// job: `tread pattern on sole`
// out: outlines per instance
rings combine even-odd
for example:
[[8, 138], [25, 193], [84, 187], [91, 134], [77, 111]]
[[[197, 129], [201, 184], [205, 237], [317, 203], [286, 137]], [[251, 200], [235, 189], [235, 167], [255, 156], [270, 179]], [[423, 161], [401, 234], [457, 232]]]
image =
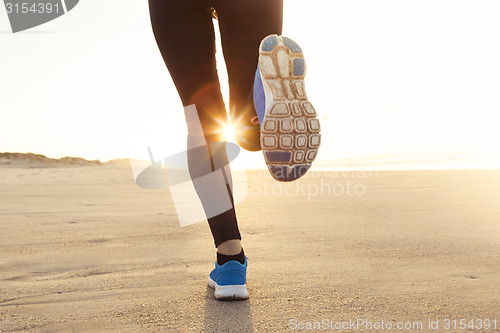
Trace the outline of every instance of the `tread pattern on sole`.
[[[261, 129], [261, 145], [267, 165], [274, 178], [280, 181], [292, 181], [299, 178], [305, 174], [316, 157], [321, 142], [320, 125], [315, 109], [307, 99], [305, 88], [304, 79], [306, 72], [306, 65], [301, 48], [291, 39], [276, 35], [270, 35], [262, 41], [259, 50], [259, 66], [263, 83], [271, 93], [273, 99], [266, 112]], [[270, 97], [267, 93], [266, 98]]]

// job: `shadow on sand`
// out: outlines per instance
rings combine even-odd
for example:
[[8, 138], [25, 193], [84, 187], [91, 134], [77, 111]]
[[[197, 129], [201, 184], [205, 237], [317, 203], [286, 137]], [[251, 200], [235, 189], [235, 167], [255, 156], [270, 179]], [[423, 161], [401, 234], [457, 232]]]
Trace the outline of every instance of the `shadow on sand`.
[[213, 289], [207, 286], [205, 302], [205, 310], [203, 332], [207, 333], [222, 332], [240, 332], [242, 333], [253, 332], [253, 324], [250, 306], [250, 300], [238, 301], [219, 301], [215, 299]]

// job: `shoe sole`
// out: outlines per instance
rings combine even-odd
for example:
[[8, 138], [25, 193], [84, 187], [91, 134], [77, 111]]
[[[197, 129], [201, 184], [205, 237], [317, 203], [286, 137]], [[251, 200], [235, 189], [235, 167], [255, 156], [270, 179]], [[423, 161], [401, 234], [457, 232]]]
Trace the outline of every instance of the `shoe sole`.
[[[276, 35], [270, 35], [261, 42], [259, 49], [259, 64], [260, 72], [266, 94], [266, 111], [261, 128], [261, 145], [268, 168], [273, 177], [279, 181], [293, 181], [303, 176], [307, 171], [316, 157], [321, 140], [320, 125], [315, 109], [307, 98], [304, 80], [306, 70], [305, 61], [301, 48], [295, 42], [288, 38]], [[271, 96], [272, 100], [268, 101]]]
[[214, 297], [219, 300], [244, 300], [249, 298], [249, 294], [246, 285], [231, 285], [219, 286], [216, 282], [209, 278], [208, 282], [208, 286], [214, 289]]

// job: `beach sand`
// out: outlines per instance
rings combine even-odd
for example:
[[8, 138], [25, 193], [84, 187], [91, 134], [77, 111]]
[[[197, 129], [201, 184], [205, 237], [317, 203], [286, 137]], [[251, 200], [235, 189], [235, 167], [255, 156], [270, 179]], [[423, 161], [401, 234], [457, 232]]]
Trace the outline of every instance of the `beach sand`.
[[[428, 321], [440, 319], [438, 331], [463, 331], [459, 329], [444, 330], [444, 319], [484, 319], [497, 320], [497, 329], [478, 329], [469, 331], [500, 331], [500, 170], [467, 171], [388, 171], [357, 173], [313, 172], [296, 183], [277, 185], [265, 171], [248, 172], [249, 195], [237, 208], [244, 248], [249, 261], [247, 281], [250, 297], [248, 301], [218, 302], [206, 284], [215, 259], [213, 240], [206, 222], [180, 228], [168, 190], [145, 190], [136, 186], [130, 169], [117, 167], [16, 168], [11, 166], [0, 171], [0, 332], [104, 331], [123, 332], [153, 331], [194, 332], [290, 332], [295, 322], [343, 321], [398, 322], [423, 322], [421, 331], [428, 331]], [[361, 325], [357, 331], [378, 331]]]

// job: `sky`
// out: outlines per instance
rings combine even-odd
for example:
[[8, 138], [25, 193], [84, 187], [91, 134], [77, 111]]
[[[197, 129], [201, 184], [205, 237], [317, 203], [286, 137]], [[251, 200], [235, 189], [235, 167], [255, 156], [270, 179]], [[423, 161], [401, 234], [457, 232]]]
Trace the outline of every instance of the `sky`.
[[[432, 156], [462, 156], [475, 159], [477, 167], [500, 167], [500, 134], [498, 123], [500, 108], [500, 26], [498, 1], [428, 0], [413, 1], [401, 0], [341, 0], [285, 0], [283, 35], [290, 37], [301, 45], [307, 62], [306, 88], [309, 99], [315, 107], [322, 125], [322, 143], [317, 159], [319, 164], [352, 159], [368, 162], [383, 159], [419, 161]], [[104, 160], [127, 157], [148, 158], [147, 147], [151, 147], [155, 158], [163, 158], [185, 149], [186, 127], [182, 105], [158, 50], [151, 30], [147, 1], [81, 0], [77, 7], [58, 19], [25, 32], [12, 34], [5, 9], [0, 7], [0, 152], [33, 152], [53, 157], [74, 156]], [[252, 166], [263, 164], [261, 153], [244, 153], [239, 160], [243, 165]], [[218, 52], [219, 73], [224, 93], [227, 99], [227, 78], [221, 52]], [[441, 158], [448, 167], [451, 159]]]

